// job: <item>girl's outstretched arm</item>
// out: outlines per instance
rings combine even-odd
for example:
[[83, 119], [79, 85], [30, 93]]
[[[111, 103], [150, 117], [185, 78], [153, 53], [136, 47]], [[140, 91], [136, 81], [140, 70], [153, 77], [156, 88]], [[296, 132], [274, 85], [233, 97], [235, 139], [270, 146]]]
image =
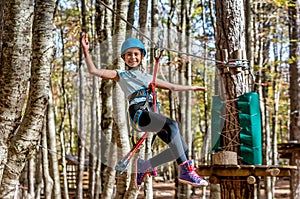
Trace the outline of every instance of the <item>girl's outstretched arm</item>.
[[85, 60], [89, 71], [89, 73], [95, 75], [104, 79], [109, 79], [118, 80], [119, 77], [118, 76], [117, 72], [114, 70], [104, 69], [96, 68], [89, 53], [89, 41], [87, 40], [87, 36], [85, 33], [82, 37], [81, 41], [84, 55], [85, 56]]
[[157, 79], [156, 83], [156, 87], [158, 88], [174, 91], [187, 91], [192, 90], [196, 91], [197, 90], [202, 91], [206, 91], [206, 88], [204, 87], [188, 85], [183, 85], [175, 84], [165, 81], [158, 79]]

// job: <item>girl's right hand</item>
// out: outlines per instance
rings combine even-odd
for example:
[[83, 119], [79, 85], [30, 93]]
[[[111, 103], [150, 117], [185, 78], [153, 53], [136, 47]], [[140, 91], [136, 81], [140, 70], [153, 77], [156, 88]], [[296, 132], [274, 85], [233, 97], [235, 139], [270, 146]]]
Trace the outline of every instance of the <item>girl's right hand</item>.
[[85, 50], [83, 51], [88, 51], [89, 49], [89, 42], [87, 36], [87, 34], [83, 34], [81, 41], [83, 49]]

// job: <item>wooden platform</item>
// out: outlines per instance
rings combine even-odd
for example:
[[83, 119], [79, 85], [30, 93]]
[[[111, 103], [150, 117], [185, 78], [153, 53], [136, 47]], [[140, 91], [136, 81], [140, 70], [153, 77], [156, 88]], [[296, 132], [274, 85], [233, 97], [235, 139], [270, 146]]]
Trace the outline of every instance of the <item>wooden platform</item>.
[[297, 166], [277, 165], [270, 166], [264, 165], [201, 165], [197, 167], [197, 173], [202, 176], [211, 176], [228, 177], [241, 176], [239, 177], [245, 176], [243, 177], [252, 176], [276, 176], [280, 177], [287, 176], [291, 176], [291, 170], [297, 169]]
[[294, 143], [290, 142], [292, 143], [281, 143], [277, 145], [278, 147], [278, 153], [280, 154], [279, 158], [285, 158], [290, 159], [293, 155], [296, 158], [300, 158], [300, 143]]

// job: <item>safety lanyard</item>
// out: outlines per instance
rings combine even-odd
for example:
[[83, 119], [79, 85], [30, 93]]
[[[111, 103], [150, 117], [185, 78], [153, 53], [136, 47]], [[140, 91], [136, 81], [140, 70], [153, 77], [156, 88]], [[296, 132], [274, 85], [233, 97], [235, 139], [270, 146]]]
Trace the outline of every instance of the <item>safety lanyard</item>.
[[157, 73], [159, 65], [159, 60], [161, 57], [163, 53], [163, 49], [162, 51], [161, 49], [158, 55], [158, 56], [153, 57], [155, 58], [155, 63], [154, 67], [153, 78], [151, 82], [148, 87], [150, 89], [151, 89], [152, 94], [153, 98], [153, 109], [155, 113], [157, 109], [156, 110], [157, 103], [156, 105], [157, 99], [155, 98], [157, 98], [155, 90], [156, 85]]

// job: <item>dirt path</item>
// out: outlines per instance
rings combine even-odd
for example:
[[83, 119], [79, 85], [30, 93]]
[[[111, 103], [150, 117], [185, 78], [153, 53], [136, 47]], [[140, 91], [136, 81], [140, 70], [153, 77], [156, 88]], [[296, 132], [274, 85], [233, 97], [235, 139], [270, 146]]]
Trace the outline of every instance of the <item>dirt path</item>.
[[[154, 199], [174, 199], [175, 197], [175, 183], [153, 182], [153, 189]], [[281, 178], [276, 181], [275, 192], [275, 197], [281, 199], [289, 199], [290, 197], [289, 183], [288, 179], [285, 179]], [[202, 196], [202, 188], [196, 188], [195, 191], [195, 195], [193, 195], [191, 199], [201, 198]], [[263, 182], [261, 182], [260, 197], [260, 199], [265, 199], [265, 194]], [[143, 190], [142, 188], [139, 194], [138, 199], [144, 199], [144, 195]], [[209, 199], [209, 187], [208, 185], [206, 192], [207, 199]]]

